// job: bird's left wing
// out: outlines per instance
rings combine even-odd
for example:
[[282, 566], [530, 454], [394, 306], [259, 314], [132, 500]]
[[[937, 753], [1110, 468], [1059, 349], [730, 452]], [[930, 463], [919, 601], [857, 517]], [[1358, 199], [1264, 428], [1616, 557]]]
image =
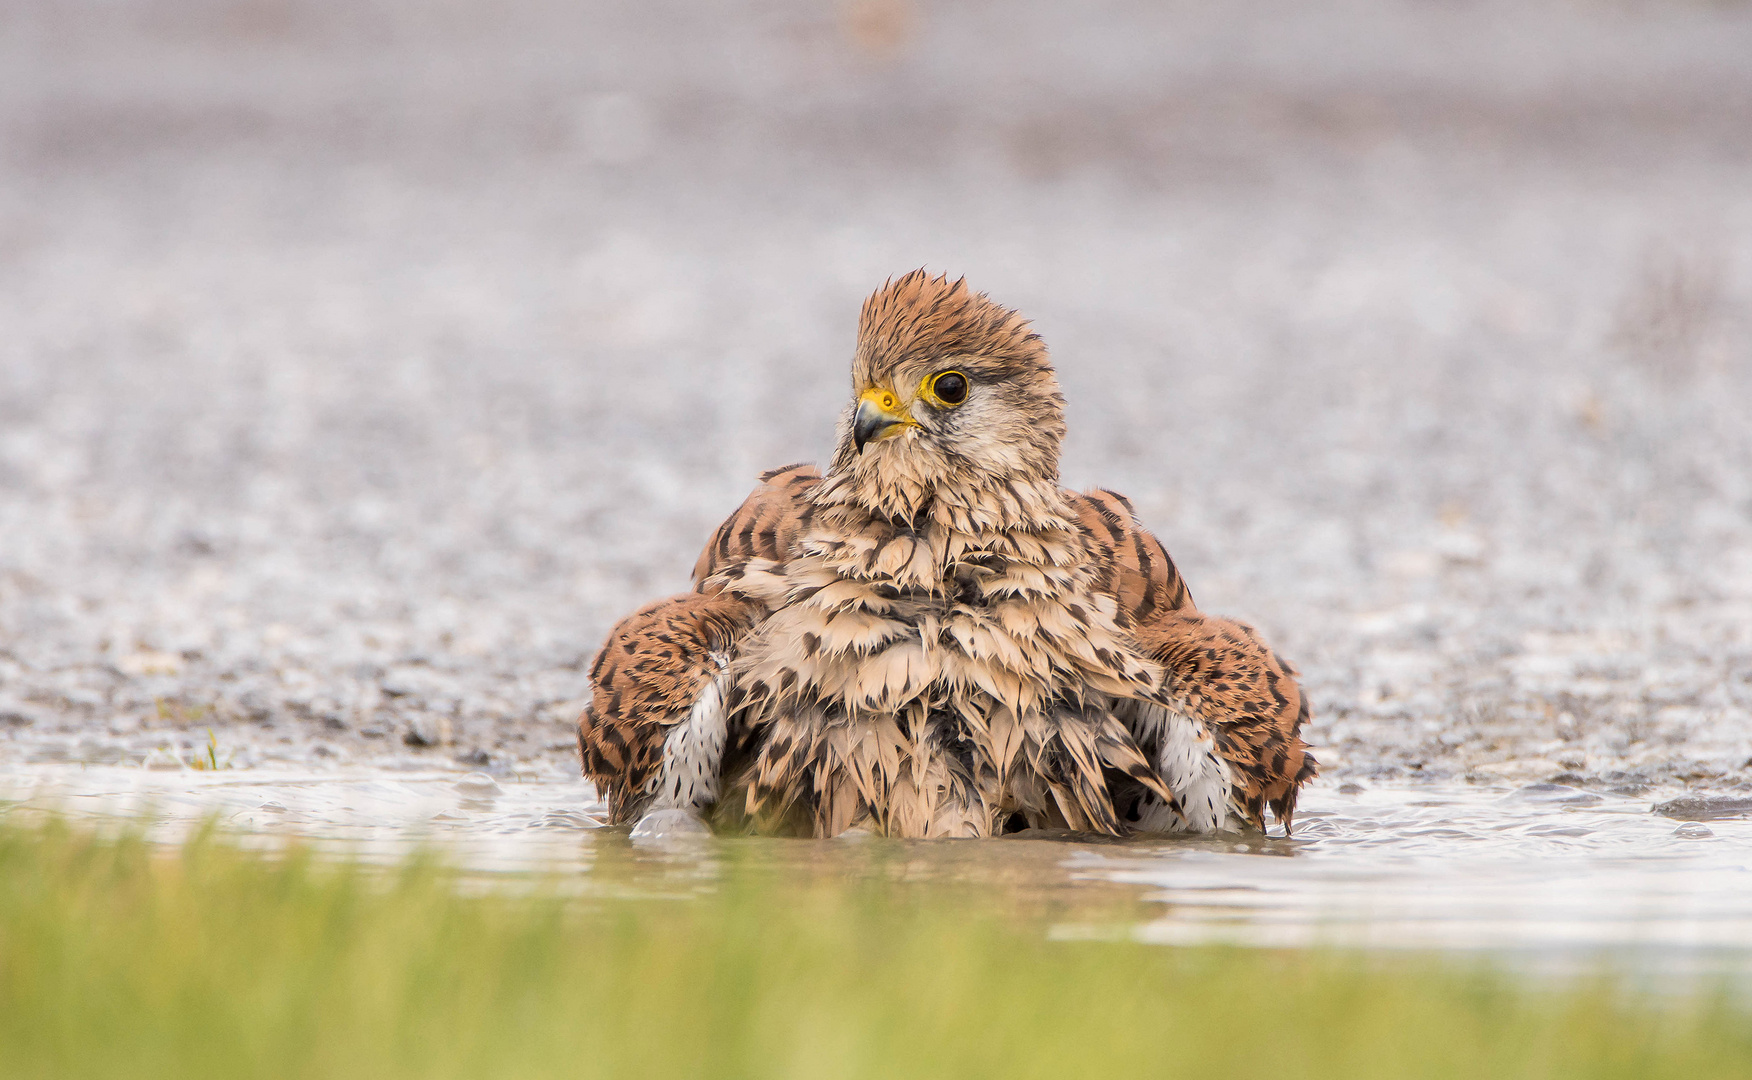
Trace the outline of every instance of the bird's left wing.
[[612, 823], [630, 822], [649, 808], [702, 810], [718, 798], [723, 751], [732, 738], [727, 670], [740, 638], [765, 614], [761, 604], [709, 580], [715, 574], [762, 559], [781, 564], [811, 515], [808, 495], [821, 476], [809, 465], [793, 465], [764, 474], [758, 487], [718, 529], [693, 570], [697, 590], [648, 605], [617, 623], [591, 666], [592, 699], [578, 722], [583, 772], [607, 798]]
[[1287, 830], [1291, 825], [1299, 788], [1317, 774], [1317, 764], [1300, 734], [1309, 717], [1308, 699], [1297, 681], [1296, 671], [1268, 647], [1253, 628], [1241, 622], [1184, 609], [1160, 613], [1132, 631], [1141, 646], [1168, 670], [1170, 692], [1180, 710], [1210, 724], [1218, 753], [1226, 761], [1235, 786], [1231, 798], [1250, 822], [1263, 830], [1267, 805]]
[[[1131, 620], [1128, 628], [1143, 651], [1167, 669], [1170, 694], [1178, 709], [1204, 723], [1235, 784], [1230, 799], [1250, 822], [1262, 828], [1267, 805], [1287, 828], [1292, 818], [1299, 787], [1315, 776], [1317, 765], [1300, 735], [1310, 711], [1294, 669], [1269, 648], [1251, 626], [1199, 612], [1183, 579], [1159, 541], [1137, 521], [1129, 501], [1110, 491], [1065, 494], [1078, 519], [1091, 560], [1102, 575], [1099, 585], [1116, 598], [1122, 617]], [[1165, 777], [1183, 771], [1164, 768]]]
[[1191, 594], [1173, 561], [1158, 539], [1138, 523], [1131, 502], [1115, 492], [1101, 489], [1085, 493], [1066, 490], [1061, 493], [1076, 515], [1091, 562], [1098, 571], [1097, 589], [1115, 597], [1123, 620], [1133, 625], [1150, 620], [1162, 612], [1194, 608]]

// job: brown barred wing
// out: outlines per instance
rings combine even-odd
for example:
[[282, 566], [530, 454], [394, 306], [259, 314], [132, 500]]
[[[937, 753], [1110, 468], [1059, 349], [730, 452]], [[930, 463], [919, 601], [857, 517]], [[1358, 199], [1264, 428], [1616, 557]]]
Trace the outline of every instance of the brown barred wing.
[[1265, 645], [1256, 632], [1244, 624], [1187, 609], [1161, 612], [1132, 631], [1142, 647], [1170, 672], [1169, 690], [1179, 709], [1205, 722], [1214, 732], [1217, 750], [1230, 767], [1236, 787], [1233, 797], [1253, 824], [1263, 829], [1265, 807], [1289, 830], [1300, 786], [1315, 777], [1318, 767], [1300, 733], [1310, 714], [1307, 699], [1296, 679], [1296, 672]]
[[673, 728], [684, 721], [740, 637], [752, 626], [759, 613], [753, 605], [730, 594], [689, 593], [654, 602], [616, 624], [592, 666], [593, 697], [578, 722], [583, 773], [608, 800], [612, 824], [636, 818], [650, 798], [663, 763], [665, 742]]
[[807, 527], [814, 512], [810, 496], [823, 477], [811, 464], [794, 464], [762, 474], [761, 483], [716, 532], [698, 559], [692, 575], [697, 589], [703, 587], [710, 576], [758, 558], [785, 563], [796, 541]]
[[1159, 540], [1137, 521], [1131, 503], [1119, 494], [1104, 489], [1085, 493], [1065, 491], [1064, 496], [1077, 517], [1091, 561], [1101, 572], [1096, 588], [1117, 598], [1123, 626], [1135, 626], [1146, 622], [1161, 612], [1193, 609], [1193, 600], [1183, 578]]

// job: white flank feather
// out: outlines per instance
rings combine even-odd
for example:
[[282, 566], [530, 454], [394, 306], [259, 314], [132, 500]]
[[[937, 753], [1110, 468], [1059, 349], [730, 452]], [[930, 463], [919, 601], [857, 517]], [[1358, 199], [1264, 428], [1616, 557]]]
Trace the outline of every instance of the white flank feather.
[[1217, 754], [1213, 739], [1202, 723], [1153, 703], [1141, 703], [1140, 728], [1159, 731], [1156, 766], [1164, 783], [1181, 798], [1184, 818], [1153, 796], [1147, 798], [1137, 827], [1146, 831], [1212, 833], [1235, 827], [1230, 808], [1232, 784], [1227, 763]]
[[724, 705], [729, 681], [727, 656], [712, 654], [715, 672], [694, 703], [686, 719], [672, 728], [665, 739], [661, 766], [654, 781], [654, 797], [649, 810], [669, 809], [700, 810], [716, 802], [719, 795], [719, 771], [727, 736], [727, 717]]

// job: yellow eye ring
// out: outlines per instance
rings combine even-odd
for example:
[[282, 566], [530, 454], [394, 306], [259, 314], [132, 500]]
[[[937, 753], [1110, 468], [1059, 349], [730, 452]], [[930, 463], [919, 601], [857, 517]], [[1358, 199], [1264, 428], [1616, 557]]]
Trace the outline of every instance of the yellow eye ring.
[[952, 369], [932, 374], [927, 377], [921, 386], [921, 394], [933, 405], [944, 408], [952, 408], [961, 404], [966, 400], [970, 389], [970, 380], [962, 371]]

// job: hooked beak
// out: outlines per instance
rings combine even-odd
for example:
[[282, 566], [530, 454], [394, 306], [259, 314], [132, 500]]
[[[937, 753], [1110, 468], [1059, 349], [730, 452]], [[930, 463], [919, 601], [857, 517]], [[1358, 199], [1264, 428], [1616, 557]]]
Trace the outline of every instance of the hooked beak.
[[856, 448], [861, 453], [867, 443], [884, 439], [900, 433], [906, 427], [916, 423], [891, 391], [871, 389], [862, 394], [852, 422], [852, 432]]

